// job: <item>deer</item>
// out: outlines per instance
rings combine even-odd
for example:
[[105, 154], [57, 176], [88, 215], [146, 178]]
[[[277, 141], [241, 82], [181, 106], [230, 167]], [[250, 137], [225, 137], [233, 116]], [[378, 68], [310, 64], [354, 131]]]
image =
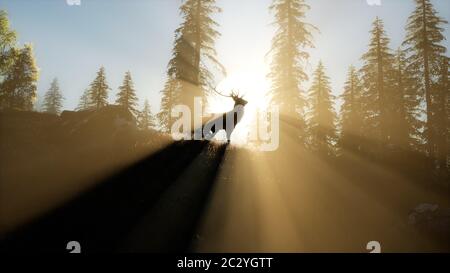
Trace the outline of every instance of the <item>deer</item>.
[[195, 131], [202, 129], [201, 130], [205, 139], [209, 140], [213, 138], [220, 130], [225, 130], [227, 139], [227, 143], [230, 143], [232, 132], [233, 134], [234, 129], [241, 120], [244, 114], [244, 106], [248, 103], [239, 93], [232, 90], [232, 93], [228, 96], [223, 94], [219, 92], [215, 89], [212, 89], [217, 93], [222, 96], [231, 98], [234, 102], [234, 106], [232, 110], [219, 115], [212, 119], [202, 124], [202, 126]]

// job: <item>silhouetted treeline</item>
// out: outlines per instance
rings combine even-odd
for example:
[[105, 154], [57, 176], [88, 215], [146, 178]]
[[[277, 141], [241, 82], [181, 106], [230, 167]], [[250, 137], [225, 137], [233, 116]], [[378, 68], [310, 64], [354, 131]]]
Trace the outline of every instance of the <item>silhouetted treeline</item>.
[[[130, 71], [126, 71], [122, 84], [119, 88], [119, 92], [117, 94], [117, 98], [115, 103], [131, 113], [137, 120], [138, 126], [141, 129], [146, 130], [152, 128], [154, 130], [157, 126], [155, 119], [151, 111], [150, 106], [147, 100], [145, 100], [142, 111], [137, 109], [139, 100], [136, 94], [136, 90], [134, 84]], [[108, 93], [111, 89], [107, 82], [105, 68], [101, 66], [95, 78], [87, 89], [83, 93], [80, 98], [79, 103], [76, 109], [77, 111], [92, 109], [98, 110], [108, 105]]]
[[[305, 19], [310, 8], [304, 0], [273, 0], [268, 9], [273, 13], [276, 30], [269, 56], [271, 57], [271, 72], [267, 75], [271, 82], [271, 103], [279, 106], [281, 111], [281, 145], [294, 141], [313, 151], [332, 157], [357, 153], [380, 161], [401, 154], [405, 155], [412, 153], [428, 158], [431, 170], [444, 174], [448, 174], [450, 146], [448, 63], [447, 50], [443, 44], [446, 21], [441, 18], [429, 0], [414, 0], [415, 8], [405, 25], [406, 35], [400, 48], [393, 49], [381, 18], [376, 17], [369, 33], [368, 50], [361, 56], [362, 64], [359, 68], [349, 65], [347, 80], [339, 98], [343, 101], [338, 115], [335, 108], [337, 99], [333, 96], [325, 66], [321, 62], [310, 79], [305, 67], [309, 57], [308, 49], [313, 48], [313, 36], [318, 30]], [[211, 16], [221, 11], [214, 0], [185, 0], [179, 8], [183, 21], [176, 30], [171, 59], [168, 64], [166, 84], [162, 92], [161, 109], [157, 116], [159, 127], [167, 133], [172, 125], [170, 111], [175, 104], [192, 106], [194, 96], [206, 97], [213, 81], [213, 74], [205, 63], [219, 67], [224, 74], [224, 69], [218, 60], [214, 44], [220, 34], [217, 29], [218, 24]], [[10, 29], [6, 13], [2, 11], [0, 15], [0, 46], [1, 50], [0, 75], [0, 108], [32, 109], [36, 94], [36, 83], [38, 75], [31, 44], [19, 49], [16, 43], [16, 33]], [[156, 121], [147, 102], [141, 112], [137, 110], [137, 98], [130, 72], [126, 72], [116, 103], [133, 113], [139, 120], [141, 128], [156, 127]], [[108, 105], [108, 93], [110, 89], [106, 80], [105, 68], [101, 67], [89, 88], [81, 96], [77, 110], [92, 108], [98, 109]], [[54, 81], [45, 97], [44, 110], [51, 113], [60, 113], [62, 97], [58, 84]], [[313, 82], [309, 91], [305, 90], [304, 85], [309, 79]]]
[[[448, 64], [447, 49], [441, 44], [445, 39], [443, 26], [448, 23], [439, 17], [430, 0], [415, 0], [416, 8], [409, 18], [406, 27], [406, 36], [401, 47], [394, 51], [390, 46], [390, 39], [384, 28], [383, 21], [377, 17], [370, 32], [369, 48], [361, 58], [364, 63], [360, 69], [350, 66], [346, 82], [341, 97], [343, 101], [338, 120], [335, 120], [333, 106], [335, 102], [329, 86], [329, 81], [321, 62], [315, 72], [308, 101], [304, 100], [305, 92], [301, 84], [308, 80], [305, 64], [309, 57], [307, 49], [313, 47], [312, 38], [314, 27], [305, 21], [306, 13], [309, 7], [304, 0], [274, 0], [270, 8], [274, 13], [277, 30], [271, 50], [272, 60], [271, 72], [269, 76], [272, 80], [272, 103], [280, 106], [281, 115], [296, 120], [296, 126], [282, 124], [281, 131], [291, 131], [289, 135], [310, 149], [329, 155], [361, 154], [379, 160], [391, 159], [403, 153], [401, 160], [408, 161], [407, 154], [415, 153], [430, 158], [432, 170], [448, 174], [449, 166], [449, 107]], [[297, 128], [296, 132], [292, 132], [292, 127]], [[334, 135], [338, 128], [339, 134]], [[285, 145], [282, 135], [282, 145]]]
[[[38, 69], [36, 64], [32, 46], [31, 44], [26, 44], [21, 48], [17, 43], [17, 33], [11, 29], [6, 11], [0, 11], [0, 109], [4, 109], [25, 110], [30, 111], [34, 109], [53, 114], [60, 114], [62, 110], [64, 98], [57, 79], [56, 78], [52, 81], [48, 90], [45, 94], [42, 105], [38, 105], [37, 99], [37, 81], [39, 77]], [[138, 100], [130, 71], [125, 73], [123, 84], [119, 87], [119, 91], [117, 95], [116, 104], [121, 106], [132, 113], [137, 118], [141, 128], [156, 128], [156, 124], [148, 102], [144, 106], [142, 111], [137, 110]], [[97, 110], [108, 105], [108, 93], [111, 89], [107, 82], [105, 68], [101, 67], [97, 73], [96, 77], [82, 95], [76, 110], [79, 111], [91, 109]]]

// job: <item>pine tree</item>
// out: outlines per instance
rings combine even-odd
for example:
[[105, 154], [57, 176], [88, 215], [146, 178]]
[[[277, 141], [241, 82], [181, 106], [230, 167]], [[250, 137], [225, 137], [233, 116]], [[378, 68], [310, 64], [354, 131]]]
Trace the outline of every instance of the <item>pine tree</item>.
[[171, 116], [171, 109], [176, 105], [179, 100], [179, 92], [178, 94], [179, 88], [179, 82], [173, 78], [169, 78], [166, 82], [164, 89], [161, 93], [162, 93], [161, 105], [161, 109], [157, 116], [160, 125], [163, 132], [169, 132], [171, 128], [173, 122]]
[[433, 130], [433, 103], [432, 92], [433, 78], [438, 74], [441, 55], [445, 55], [446, 49], [442, 44], [445, 39], [443, 25], [448, 23], [439, 17], [430, 0], [415, 0], [416, 8], [410, 16], [406, 27], [407, 35], [403, 44], [406, 48], [408, 55], [407, 61], [411, 70], [416, 73], [416, 76], [422, 80], [421, 89], [425, 95], [426, 111], [427, 118], [426, 125], [426, 133], [427, 151], [430, 156], [434, 157], [435, 144]]
[[155, 128], [156, 124], [155, 123], [155, 119], [151, 111], [150, 106], [148, 102], [148, 100], [145, 100], [143, 109], [142, 110], [139, 114], [138, 117], [138, 128], [142, 130], [147, 130], [153, 128]]
[[136, 91], [135, 91], [133, 82], [131, 77], [131, 73], [128, 71], [125, 75], [122, 86], [119, 87], [119, 92], [117, 96], [118, 96], [116, 103], [132, 113], [132, 114], [136, 116], [138, 112], [136, 108], [138, 99], [136, 95]]
[[362, 94], [362, 85], [357, 71], [355, 67], [351, 66], [348, 72], [347, 80], [345, 83], [343, 94], [341, 96], [343, 103], [340, 110], [340, 126], [341, 132], [339, 142], [339, 146], [345, 151], [355, 152], [360, 151], [361, 141], [363, 130], [363, 120], [361, 100]]
[[108, 100], [107, 102], [108, 94], [108, 90], [111, 90], [110, 89], [106, 81], [106, 78], [105, 71], [104, 67], [101, 67], [99, 71], [97, 73], [96, 79], [91, 83], [89, 91], [90, 100], [92, 104], [91, 106], [97, 110], [103, 107], [108, 105]]
[[6, 12], [0, 9], [0, 85], [2, 82], [4, 77], [6, 77], [7, 72], [10, 67], [12, 63], [13, 58], [12, 53], [16, 43], [16, 33], [12, 30], [10, 28], [8, 17]]
[[318, 66], [313, 75], [314, 75], [313, 82], [308, 94], [308, 103], [310, 108], [307, 114], [307, 120], [310, 140], [309, 141], [309, 147], [313, 150], [321, 152], [324, 155], [332, 155], [334, 152], [334, 148], [336, 140], [336, 115], [333, 107], [334, 101], [334, 97], [331, 91], [329, 78], [325, 73], [325, 69], [321, 61]]
[[[175, 104], [183, 104], [193, 108], [194, 97], [205, 97], [207, 88], [211, 83], [213, 78], [212, 74], [204, 65], [203, 60], [207, 61], [218, 67], [224, 74], [224, 69], [217, 59], [217, 55], [214, 46], [215, 40], [220, 34], [215, 28], [219, 25], [211, 17], [212, 14], [220, 12], [222, 10], [215, 5], [216, 0], [186, 0], [180, 8], [183, 21], [179, 28], [175, 32], [175, 40], [172, 52], [172, 58], [169, 62], [168, 66], [166, 87], [163, 91], [163, 100], [162, 104], [167, 104], [168, 100], [171, 104], [161, 108], [161, 117], [169, 117], [171, 109]], [[166, 98], [177, 98], [177, 101], [171, 100]]]
[[[276, 33], [272, 41], [272, 47], [270, 53], [272, 57], [271, 67], [271, 71], [268, 76], [272, 82], [271, 95], [271, 104], [280, 106], [280, 111], [282, 122], [280, 129], [285, 132], [281, 134], [281, 138], [288, 130], [292, 132], [291, 136], [303, 142], [305, 135], [305, 121], [303, 116], [306, 104], [302, 88], [302, 84], [309, 79], [303, 67], [310, 56], [305, 49], [314, 47], [312, 41], [312, 31], [316, 29], [310, 24], [306, 23], [304, 20], [309, 7], [304, 0], [274, 0], [270, 8], [275, 16]], [[294, 132], [288, 128], [296, 128]], [[288, 121], [289, 125], [286, 124], [282, 121]]]
[[364, 145], [364, 149], [369, 153], [378, 152], [382, 152], [389, 142], [391, 133], [389, 131], [391, 127], [390, 125], [391, 105], [392, 86], [393, 56], [389, 47], [389, 39], [386, 35], [383, 23], [377, 16], [373, 24], [373, 29], [370, 31], [371, 35], [368, 52], [364, 54], [362, 58], [364, 64], [361, 70], [364, 90], [363, 93], [364, 132], [364, 138], [369, 142]]
[[420, 119], [421, 110], [420, 109], [420, 94], [418, 90], [418, 82], [407, 66], [404, 50], [398, 49], [393, 64], [392, 78], [393, 90], [394, 91], [390, 99], [391, 124], [390, 122], [391, 141], [395, 146], [403, 149], [416, 151], [420, 149], [420, 142], [422, 135], [421, 131], [423, 127], [423, 123]]
[[86, 89], [83, 93], [81, 97], [80, 98], [78, 105], [76, 109], [77, 111], [81, 111], [89, 109], [93, 104], [90, 99], [90, 90], [88, 89]]
[[59, 114], [61, 112], [63, 97], [60, 90], [58, 82], [59, 81], [55, 78], [52, 82], [50, 87], [48, 91], [46, 93], [44, 99], [43, 108], [44, 112], [55, 114]]
[[32, 46], [28, 44], [21, 49], [13, 49], [11, 53], [13, 57], [13, 63], [0, 87], [1, 92], [0, 97], [1, 106], [4, 108], [11, 108], [21, 110], [26, 110], [30, 111], [33, 109], [33, 105], [36, 98], [37, 92], [38, 69], [36, 65]]
[[441, 56], [440, 74], [437, 83], [433, 87], [434, 111], [434, 127], [436, 143], [436, 157], [438, 161], [438, 166], [440, 170], [444, 172], [448, 171], [448, 162], [450, 159], [450, 91], [448, 67], [449, 58], [445, 56]]

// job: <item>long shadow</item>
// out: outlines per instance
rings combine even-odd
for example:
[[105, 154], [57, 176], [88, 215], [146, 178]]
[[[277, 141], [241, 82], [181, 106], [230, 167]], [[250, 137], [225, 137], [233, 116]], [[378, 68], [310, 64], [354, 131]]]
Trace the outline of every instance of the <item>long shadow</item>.
[[[63, 252], [67, 253], [66, 246], [69, 241], [77, 241], [81, 244], [82, 252], [112, 252], [120, 250], [134, 251], [132, 246], [124, 249], [117, 246], [123, 245], [124, 241], [148, 213], [151, 209], [171, 186], [176, 181], [183, 181], [181, 175], [186, 173], [186, 168], [191, 169], [194, 162], [199, 162], [197, 168], [205, 163], [208, 169], [204, 169], [206, 175], [200, 179], [211, 184], [224, 153], [225, 147], [220, 147], [212, 156], [213, 160], [206, 163], [200, 161], [199, 157], [205, 159], [203, 153], [212, 145], [205, 141], [185, 141], [175, 143], [129, 167], [118, 174], [114, 175], [62, 206], [52, 211], [30, 223], [21, 227], [10, 233], [0, 242], [0, 252]], [[201, 191], [193, 196], [196, 200], [193, 212], [199, 213], [208, 186], [197, 188]], [[183, 235], [190, 237], [192, 223], [198, 215], [192, 212], [192, 219], [186, 219], [186, 231]], [[184, 242], [177, 245], [183, 245], [187, 239], [180, 236], [179, 240]]]
[[119, 251], [124, 252], [182, 252], [191, 251], [190, 247], [192, 240], [196, 239], [195, 232], [203, 214], [209, 197], [225, 154], [227, 144], [220, 145], [208, 145], [181, 175], [161, 197], [153, 208], [147, 212], [129, 235], [122, 241]]

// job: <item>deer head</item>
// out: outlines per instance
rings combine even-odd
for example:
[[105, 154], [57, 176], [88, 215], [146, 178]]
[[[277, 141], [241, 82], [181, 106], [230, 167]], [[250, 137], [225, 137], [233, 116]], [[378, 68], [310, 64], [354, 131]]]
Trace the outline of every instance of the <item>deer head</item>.
[[235, 102], [235, 106], [239, 105], [244, 106], [248, 103], [245, 99], [242, 98], [244, 97], [238, 94], [240, 93], [233, 90], [232, 91], [232, 92], [230, 96], [234, 101]]

